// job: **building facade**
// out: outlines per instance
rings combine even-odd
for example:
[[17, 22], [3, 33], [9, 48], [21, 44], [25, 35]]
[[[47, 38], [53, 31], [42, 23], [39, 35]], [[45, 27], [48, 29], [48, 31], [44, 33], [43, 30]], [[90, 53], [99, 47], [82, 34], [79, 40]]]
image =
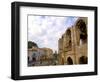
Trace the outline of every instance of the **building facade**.
[[47, 65], [45, 64], [49, 65], [50, 64], [49, 59], [51, 59], [53, 54], [53, 53], [52, 49], [48, 48], [41, 48], [35, 47], [33, 46], [32, 48], [28, 49], [28, 66], [36, 66]]
[[85, 17], [81, 17], [79, 18], [78, 18], [74, 25], [68, 28], [65, 32], [61, 37], [60, 39], [59, 37], [58, 46], [59, 50], [58, 48], [59, 57], [59, 64], [63, 65], [65, 64], [69, 65], [76, 64], [87, 64], [88, 62], [88, 35], [87, 26], [88, 28], [87, 18]]

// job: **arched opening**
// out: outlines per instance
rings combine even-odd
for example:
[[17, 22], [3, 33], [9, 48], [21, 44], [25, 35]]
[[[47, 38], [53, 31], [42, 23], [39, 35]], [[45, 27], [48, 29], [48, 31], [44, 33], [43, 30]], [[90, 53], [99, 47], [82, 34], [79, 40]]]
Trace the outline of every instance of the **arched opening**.
[[87, 64], [88, 62], [88, 60], [86, 56], [83, 56], [79, 58], [79, 63], [82, 64]]
[[73, 59], [72, 61], [71, 57], [68, 57], [67, 59], [67, 63], [68, 65], [72, 65], [73, 63]]
[[69, 28], [66, 33], [67, 37], [68, 35], [70, 39], [71, 37], [71, 32]]
[[85, 20], [80, 19], [76, 24], [77, 30], [78, 30], [80, 39], [79, 42], [80, 45], [86, 43], [87, 41], [87, 27], [84, 21]]
[[66, 34], [66, 40], [67, 38], [66, 42], [67, 40], [66, 44], [67, 50], [71, 50], [72, 45], [70, 44], [72, 44], [71, 37], [71, 30], [69, 29], [67, 29]]
[[67, 29], [66, 34], [67, 40], [69, 40], [70, 42], [71, 38], [71, 30], [69, 29]]

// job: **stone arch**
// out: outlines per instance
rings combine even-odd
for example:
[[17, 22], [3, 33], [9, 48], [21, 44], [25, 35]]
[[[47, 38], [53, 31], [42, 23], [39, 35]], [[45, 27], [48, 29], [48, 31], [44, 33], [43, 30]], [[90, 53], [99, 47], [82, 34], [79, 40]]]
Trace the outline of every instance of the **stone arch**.
[[75, 28], [76, 26], [76, 33], [78, 37], [77, 38], [78, 41], [77, 42], [78, 46], [81, 42], [82, 44], [87, 42], [87, 26], [84, 20], [83, 19], [79, 19], [76, 23]]
[[81, 56], [79, 59], [79, 64], [87, 64], [88, 62], [88, 58], [85, 56]]
[[71, 30], [69, 29], [67, 29], [66, 34], [67, 35], [71, 38]]
[[71, 31], [72, 30], [68, 29], [66, 31], [66, 36], [68, 41], [71, 41]]
[[72, 65], [73, 63], [73, 61], [71, 57], [68, 57], [67, 59], [67, 63], [68, 65]]
[[67, 48], [69, 48], [70, 51], [72, 45], [71, 36], [71, 31], [72, 30], [68, 29], [66, 31], [66, 40], [67, 44], [66, 42]]

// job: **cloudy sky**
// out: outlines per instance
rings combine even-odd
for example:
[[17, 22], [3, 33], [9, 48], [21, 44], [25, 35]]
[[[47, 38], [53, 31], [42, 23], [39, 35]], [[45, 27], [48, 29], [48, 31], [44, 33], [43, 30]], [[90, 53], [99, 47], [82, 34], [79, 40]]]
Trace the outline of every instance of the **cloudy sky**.
[[40, 48], [45, 47], [53, 49], [54, 52], [55, 50], [58, 51], [58, 40], [68, 27], [72, 26], [75, 22], [77, 19], [77, 17], [73, 17], [69, 16], [71, 17], [67, 16], [69, 17], [55, 16], [46, 16], [40, 15], [42, 16], [34, 15], [29, 15], [28, 18], [28, 41], [32, 41], [36, 43]]

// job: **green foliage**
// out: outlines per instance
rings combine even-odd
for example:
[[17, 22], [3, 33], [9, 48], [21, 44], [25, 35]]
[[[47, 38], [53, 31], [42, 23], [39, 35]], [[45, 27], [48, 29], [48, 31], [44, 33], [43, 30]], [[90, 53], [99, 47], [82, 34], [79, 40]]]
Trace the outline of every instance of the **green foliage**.
[[38, 47], [38, 46], [35, 42], [29, 41], [28, 42], [28, 48], [32, 48], [34, 45], [34, 47]]

